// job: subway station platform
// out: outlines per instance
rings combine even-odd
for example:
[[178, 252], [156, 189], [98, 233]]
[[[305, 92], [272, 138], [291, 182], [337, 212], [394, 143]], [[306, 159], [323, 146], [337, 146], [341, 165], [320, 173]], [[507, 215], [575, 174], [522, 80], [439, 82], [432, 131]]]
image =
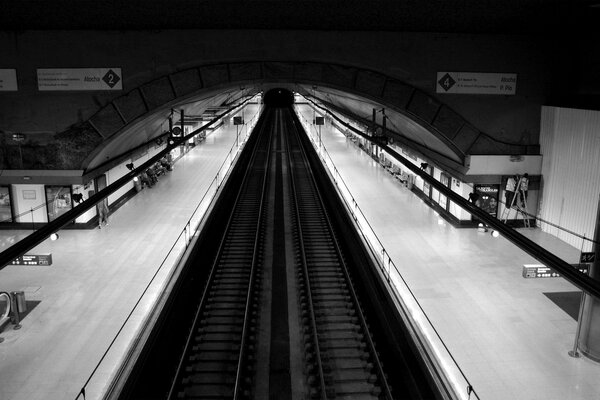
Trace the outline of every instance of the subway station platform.
[[[124, 356], [129, 344], [136, 336], [141, 325], [174, 268], [175, 261], [185, 248], [185, 226], [204, 196], [211, 196], [215, 191], [215, 179], [221, 166], [230, 159], [229, 152], [236, 149], [236, 126], [231, 124], [215, 130], [200, 144], [190, 150], [175, 163], [174, 170], [163, 175], [153, 187], [144, 189], [110, 215], [108, 227], [90, 230], [61, 230], [57, 241], [46, 240], [27, 254], [52, 254], [52, 266], [8, 266], [0, 271], [0, 291], [24, 291], [31, 310], [21, 322], [22, 328], [16, 331], [10, 326], [0, 336], [4, 340], [0, 345], [0, 400], [74, 400], [91, 376], [86, 388], [86, 400], [99, 399]], [[4, 249], [31, 232], [3, 230], [0, 234], [0, 249]], [[258, 109], [256, 105], [246, 107], [246, 118], [249, 122]], [[100, 364], [101, 359], [115, 337], [113, 345]], [[247, 131], [239, 129], [241, 138]]]
[[[600, 365], [584, 358], [576, 359], [566, 354], [572, 349], [577, 321], [548, 298], [547, 293], [572, 293], [578, 290], [561, 278], [527, 279], [522, 277], [522, 264], [537, 264], [534, 259], [507, 241], [473, 229], [457, 229], [439, 219], [432, 209], [341, 133], [325, 125], [321, 132], [323, 143], [357, 202], [454, 358], [481, 399], [491, 400], [512, 399], [586, 400], [600, 398]], [[58, 242], [46, 241], [29, 253], [53, 253], [53, 266], [9, 266], [0, 271], [0, 291], [23, 290], [34, 308], [26, 315], [19, 330], [10, 329], [0, 334], [4, 341], [0, 346], [0, 400], [75, 399], [85, 385], [87, 400], [100, 398], [120, 364], [131, 341], [136, 339], [138, 330], [174, 267], [175, 255], [165, 258], [170, 248], [176, 255], [184, 244], [178, 238], [202, 197], [212, 190], [213, 180], [236, 140], [236, 126], [226, 126], [216, 131], [177, 162], [173, 171], [162, 177], [153, 188], [143, 190], [110, 216], [109, 225], [103, 229], [85, 230], [62, 230]], [[522, 233], [572, 264], [578, 260], [579, 251], [536, 229], [521, 229]], [[0, 231], [3, 249], [29, 232]], [[302, 112], [312, 115], [312, 110], [299, 106]]]
[[[600, 398], [600, 388], [597, 383], [600, 376], [600, 364], [584, 358], [572, 358], [567, 354], [573, 347], [577, 321], [547, 297], [578, 296], [579, 290], [562, 278], [525, 279], [522, 275], [523, 264], [540, 264], [536, 260], [504, 238], [470, 229], [455, 228], [441, 218], [423, 201], [395, 178], [375, 160], [340, 132], [325, 124], [321, 131], [323, 144], [345, 183], [383, 245], [451, 353], [480, 398], [487, 400], [523, 399], [588, 400]], [[522, 234], [571, 264], [579, 262], [579, 250], [536, 228], [517, 230]], [[306, 122], [312, 120], [313, 112], [308, 106], [297, 105]], [[318, 135], [313, 126], [312, 135], [317, 139]]]

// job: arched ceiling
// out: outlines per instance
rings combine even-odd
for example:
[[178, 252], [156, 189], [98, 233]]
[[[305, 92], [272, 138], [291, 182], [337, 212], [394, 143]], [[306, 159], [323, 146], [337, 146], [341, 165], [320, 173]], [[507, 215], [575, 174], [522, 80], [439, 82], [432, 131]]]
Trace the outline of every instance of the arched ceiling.
[[[184, 110], [186, 115], [200, 115], [212, 107], [233, 105], [241, 99], [273, 87], [283, 87], [314, 98], [323, 106], [352, 119], [365, 123], [371, 121], [373, 109], [384, 109], [387, 120], [387, 131], [392, 137], [402, 139], [405, 144], [450, 168], [458, 171], [466, 169], [469, 148], [483, 135], [458, 114], [430, 95], [400, 81], [377, 72], [352, 66], [310, 62], [238, 62], [202, 66], [181, 71], [153, 80], [115, 99], [100, 110], [89, 120], [89, 124], [104, 138], [100, 146], [93, 150], [82, 164], [82, 168], [89, 172], [164, 134], [167, 129], [171, 109]], [[381, 113], [375, 122], [381, 126]]]

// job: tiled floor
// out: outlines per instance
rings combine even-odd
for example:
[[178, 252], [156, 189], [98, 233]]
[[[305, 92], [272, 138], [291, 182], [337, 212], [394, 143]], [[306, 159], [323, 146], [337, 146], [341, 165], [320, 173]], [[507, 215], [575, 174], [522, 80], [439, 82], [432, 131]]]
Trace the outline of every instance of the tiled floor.
[[[456, 229], [447, 223], [439, 224], [437, 215], [419, 198], [397, 182], [390, 174], [342, 134], [326, 125], [322, 130], [322, 140], [341, 175], [381, 241], [388, 251], [422, 306], [481, 399], [492, 400], [520, 399], [571, 400], [590, 400], [600, 398], [600, 365], [584, 358], [574, 359], [567, 354], [572, 347], [577, 323], [545, 296], [543, 292], [564, 292], [578, 290], [562, 278], [528, 279], [522, 278], [522, 265], [540, 263], [502, 237], [496, 238], [473, 229]], [[537, 229], [520, 229], [521, 233], [552, 251], [567, 262], [576, 263], [580, 251]], [[301, 107], [309, 118], [313, 113]]]

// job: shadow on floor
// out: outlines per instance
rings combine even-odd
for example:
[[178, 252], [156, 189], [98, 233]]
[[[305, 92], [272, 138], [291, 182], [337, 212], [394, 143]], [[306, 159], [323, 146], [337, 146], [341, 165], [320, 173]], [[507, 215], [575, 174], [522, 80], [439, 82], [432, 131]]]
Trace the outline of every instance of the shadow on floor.
[[576, 321], [578, 320], [579, 311], [581, 299], [581, 291], [577, 291], [573, 292], [556, 292], [542, 293]]
[[[23, 313], [20, 314], [20, 318], [21, 322], [41, 301], [34, 301], [26, 300], [26, 306], [27, 310]], [[0, 315], [3, 314], [6, 308], [6, 301], [0, 301]]]

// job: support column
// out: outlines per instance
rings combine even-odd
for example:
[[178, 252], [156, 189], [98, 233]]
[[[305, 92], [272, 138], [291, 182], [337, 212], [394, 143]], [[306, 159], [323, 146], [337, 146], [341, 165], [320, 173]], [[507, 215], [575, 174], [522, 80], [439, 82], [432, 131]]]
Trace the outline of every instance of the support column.
[[[579, 341], [579, 349], [582, 354], [595, 361], [600, 362], [600, 299], [596, 299], [586, 294], [582, 316], [581, 327], [581, 331]], [[600, 281], [600, 245], [598, 244], [600, 241], [600, 200], [599, 198], [596, 220], [593, 249], [595, 255], [595, 259], [591, 266], [589, 276]]]

